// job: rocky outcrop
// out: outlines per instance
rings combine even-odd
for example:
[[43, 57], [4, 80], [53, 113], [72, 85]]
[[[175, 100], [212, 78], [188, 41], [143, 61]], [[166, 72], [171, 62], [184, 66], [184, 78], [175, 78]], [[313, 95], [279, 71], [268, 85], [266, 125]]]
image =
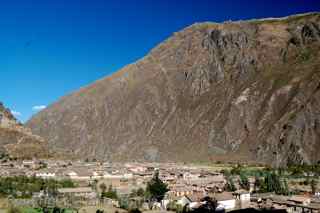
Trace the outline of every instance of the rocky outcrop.
[[69, 155], [107, 160], [126, 161], [136, 160], [147, 161], [234, 161], [257, 162], [279, 165], [316, 162], [320, 160], [320, 68], [320, 13], [312, 13], [278, 19], [272, 19], [232, 22], [220, 24], [212, 23], [195, 24], [177, 33], [154, 49], [142, 59], [125, 67], [111, 76], [102, 79], [63, 98], [35, 116], [28, 122], [28, 126], [36, 133], [48, 139], [50, 148], [57, 151], [67, 150]]
[[44, 139], [39, 136], [33, 135], [30, 129], [27, 128], [17, 121], [15, 117], [11, 114], [10, 110], [4, 107], [5, 106], [0, 102], [0, 154], [7, 154], [13, 158], [25, 159], [29, 159], [35, 157], [41, 158], [48, 157], [48, 152], [47, 145]]

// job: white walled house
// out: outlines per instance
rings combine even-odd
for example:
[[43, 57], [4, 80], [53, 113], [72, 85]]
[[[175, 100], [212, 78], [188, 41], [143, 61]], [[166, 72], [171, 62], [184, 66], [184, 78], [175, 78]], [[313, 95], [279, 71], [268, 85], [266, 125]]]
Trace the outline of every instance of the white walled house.
[[59, 188], [58, 191], [59, 195], [62, 196], [73, 195], [78, 197], [91, 198], [95, 198], [97, 196], [96, 191], [95, 193], [91, 187], [79, 187], [77, 188]]
[[244, 193], [240, 195], [240, 201], [244, 201], [249, 202], [251, 198], [250, 193]]
[[232, 193], [226, 192], [222, 192], [224, 193], [218, 193], [214, 195], [214, 197], [218, 202], [218, 204], [221, 208], [222, 206], [225, 210], [234, 209], [236, 206], [236, 200], [233, 196]]
[[182, 196], [179, 200], [178, 198], [177, 204], [178, 204], [183, 207], [186, 205], [191, 203], [193, 201], [187, 196]]
[[250, 192], [243, 190], [237, 190], [239, 191], [235, 191], [233, 194], [235, 195], [236, 199], [241, 201], [242, 202], [250, 202], [251, 196], [250, 197]]
[[53, 172], [44, 171], [40, 172], [39, 172], [34, 175], [37, 177], [39, 177], [45, 179], [55, 178], [56, 176], [57, 175]]

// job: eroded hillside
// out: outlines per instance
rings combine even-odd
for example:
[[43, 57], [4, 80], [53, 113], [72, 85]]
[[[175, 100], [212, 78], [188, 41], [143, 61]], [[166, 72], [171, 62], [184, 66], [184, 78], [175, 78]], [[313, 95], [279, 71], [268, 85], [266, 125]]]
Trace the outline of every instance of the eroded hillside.
[[44, 139], [39, 136], [33, 135], [30, 129], [26, 128], [20, 123], [16, 119], [11, 113], [9, 109], [5, 108], [5, 107], [0, 101], [0, 153], [5, 155], [7, 154], [13, 158], [26, 159], [30, 159], [34, 157], [48, 157], [48, 152], [47, 145]]
[[259, 162], [277, 165], [306, 162], [315, 162], [320, 160], [320, 32], [320, 13], [287, 17], [282, 19], [271, 19], [235, 22], [230, 22], [221, 24], [211, 23], [195, 24], [177, 33], [151, 51], [147, 56], [115, 73], [63, 98], [35, 116], [28, 122], [28, 126], [36, 133], [47, 139], [51, 149], [80, 157], [127, 161], [135, 160], [150, 161], [186, 161], [190, 162], [211, 160]]

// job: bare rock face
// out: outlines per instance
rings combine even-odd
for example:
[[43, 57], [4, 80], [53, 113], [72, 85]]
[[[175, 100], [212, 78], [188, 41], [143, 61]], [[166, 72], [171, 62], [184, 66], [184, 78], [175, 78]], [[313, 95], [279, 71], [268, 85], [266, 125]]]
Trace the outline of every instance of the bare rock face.
[[9, 154], [13, 158], [25, 159], [29, 159], [35, 157], [48, 157], [48, 150], [47, 145], [44, 139], [39, 136], [33, 135], [30, 129], [27, 128], [17, 121], [15, 117], [11, 114], [10, 110], [4, 107], [4, 106], [0, 101], [0, 153], [4, 154], [5, 153]]
[[144, 161], [237, 161], [266, 163], [278, 166], [303, 162], [310, 163], [320, 161], [320, 155], [320, 13], [314, 13], [288, 17], [280, 19], [268, 19], [243, 22], [230, 22], [221, 24], [209, 23], [195, 24], [177, 33], [154, 49], [142, 59], [125, 67], [111, 76], [98, 81], [63, 98], [35, 116], [28, 122], [28, 126], [36, 133], [47, 139], [51, 149], [80, 157], [119, 161], [139, 160]]

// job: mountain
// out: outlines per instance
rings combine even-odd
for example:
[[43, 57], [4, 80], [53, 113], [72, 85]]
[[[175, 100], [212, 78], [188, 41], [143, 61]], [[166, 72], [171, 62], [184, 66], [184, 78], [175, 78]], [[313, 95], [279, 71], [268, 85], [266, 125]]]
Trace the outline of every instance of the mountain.
[[2, 156], [7, 154], [14, 158], [25, 159], [29, 159], [35, 157], [48, 157], [48, 150], [47, 145], [44, 139], [39, 136], [33, 135], [30, 129], [26, 128], [20, 123], [19, 123], [9, 110], [0, 101], [0, 153]]
[[197, 23], [180, 31], [153, 49], [142, 59], [125, 67], [112, 75], [107, 77], [64, 97], [33, 117], [27, 124], [33, 131], [48, 140], [50, 149], [83, 158], [100, 159], [115, 161], [169, 161], [188, 162], [211, 161], [227, 161], [263, 163], [274, 165], [285, 165], [297, 163], [312, 163], [320, 160], [320, 86], [320, 13], [311, 13], [280, 18], [218, 23]]

